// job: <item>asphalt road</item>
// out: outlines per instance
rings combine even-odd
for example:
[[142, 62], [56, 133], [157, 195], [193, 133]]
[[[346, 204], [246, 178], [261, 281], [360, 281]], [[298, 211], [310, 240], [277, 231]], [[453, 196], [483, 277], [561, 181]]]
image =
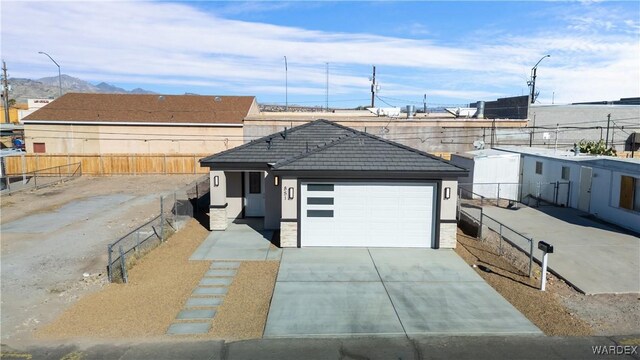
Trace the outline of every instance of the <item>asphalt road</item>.
[[[210, 359], [214, 360], [233, 359], [257, 359], [266, 360], [303, 359], [307, 360], [322, 359], [349, 359], [354, 360], [381, 359], [507, 359], [511, 360], [524, 359], [639, 359], [640, 335], [620, 337], [573, 337], [569, 338], [536, 336], [466, 337], [377, 337], [317, 339], [267, 339], [230, 342], [218, 341], [167, 341], [158, 343], [98, 344], [80, 347], [76, 345], [55, 345], [44, 347], [38, 346], [16, 349], [3, 345], [1, 359], [45, 359], [70, 360], [115, 359], [120, 360], [155, 359]], [[593, 354], [598, 349], [602, 355]]]

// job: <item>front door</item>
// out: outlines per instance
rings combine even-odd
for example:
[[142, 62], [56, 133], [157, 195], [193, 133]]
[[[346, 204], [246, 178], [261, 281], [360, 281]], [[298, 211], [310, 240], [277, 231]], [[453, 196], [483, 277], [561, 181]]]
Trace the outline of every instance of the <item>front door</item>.
[[264, 172], [250, 172], [245, 174], [245, 217], [263, 217], [265, 210], [264, 181]]
[[578, 209], [585, 212], [589, 212], [590, 204], [591, 191], [592, 179], [592, 168], [584, 166], [580, 168], [580, 181], [579, 190]]

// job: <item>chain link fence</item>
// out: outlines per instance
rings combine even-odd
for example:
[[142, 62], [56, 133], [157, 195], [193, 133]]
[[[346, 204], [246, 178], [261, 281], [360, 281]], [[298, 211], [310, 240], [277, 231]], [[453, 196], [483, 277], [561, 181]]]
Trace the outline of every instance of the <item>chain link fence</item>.
[[552, 205], [569, 207], [570, 203], [571, 183], [568, 181], [558, 181], [554, 182], [536, 182], [514, 183], [459, 183], [459, 197], [462, 202], [481, 205], [492, 204], [499, 206], [505, 202], [508, 206], [517, 206], [518, 203], [536, 207], [546, 205]]
[[208, 210], [209, 176], [205, 175], [186, 186], [159, 198], [157, 215], [121, 238], [107, 246], [108, 255], [107, 274], [110, 282], [128, 282], [127, 270], [133, 266], [137, 260], [169, 238], [174, 233], [183, 227], [189, 219], [197, 217], [203, 208]]
[[[531, 277], [533, 268], [533, 252], [534, 242], [533, 238], [528, 237], [484, 213], [483, 206], [517, 206], [517, 202], [507, 199], [487, 199], [483, 196], [467, 190], [463, 188], [459, 188], [458, 204], [457, 209], [457, 219], [462, 229], [473, 229], [474, 236], [489, 245], [495, 253], [505, 258], [517, 268], [526, 273]], [[463, 198], [462, 194], [466, 195], [467, 199]]]
[[8, 174], [0, 178], [0, 190], [2, 190], [2, 194], [10, 194], [18, 191], [32, 189], [39, 189], [82, 176], [82, 167], [80, 162], [66, 165], [52, 167], [38, 170], [18, 175], [14, 175]]

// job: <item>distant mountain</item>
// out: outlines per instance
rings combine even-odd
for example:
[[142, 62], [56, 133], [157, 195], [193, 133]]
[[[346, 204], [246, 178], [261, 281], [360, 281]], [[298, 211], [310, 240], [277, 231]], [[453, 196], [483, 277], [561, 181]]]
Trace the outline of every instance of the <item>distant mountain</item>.
[[128, 91], [124, 89], [104, 82], [94, 85], [84, 80], [63, 74], [59, 80], [58, 76], [48, 77], [35, 80], [20, 78], [9, 78], [8, 80], [11, 90], [9, 95], [10, 99], [14, 99], [19, 103], [24, 103], [30, 98], [54, 98], [59, 96], [60, 90], [60, 81], [62, 86], [62, 93], [72, 92], [89, 93], [101, 93], [146, 94], [156, 94], [154, 92], [139, 88]]

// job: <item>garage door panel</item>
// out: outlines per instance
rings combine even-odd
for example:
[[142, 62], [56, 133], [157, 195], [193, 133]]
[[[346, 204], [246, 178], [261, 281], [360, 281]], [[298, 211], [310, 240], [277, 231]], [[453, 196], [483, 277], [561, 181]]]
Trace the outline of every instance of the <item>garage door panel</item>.
[[[302, 205], [301, 228], [302, 246], [346, 246], [387, 247], [431, 247], [433, 235], [433, 200], [435, 184], [429, 183], [382, 182], [378, 183], [333, 181], [333, 182], [302, 183]], [[333, 217], [307, 217], [307, 210], [322, 210], [333, 210]], [[333, 197], [333, 204], [318, 205], [318, 199], [308, 201], [307, 198]], [[333, 189], [333, 191], [317, 191], [309, 189]]]

